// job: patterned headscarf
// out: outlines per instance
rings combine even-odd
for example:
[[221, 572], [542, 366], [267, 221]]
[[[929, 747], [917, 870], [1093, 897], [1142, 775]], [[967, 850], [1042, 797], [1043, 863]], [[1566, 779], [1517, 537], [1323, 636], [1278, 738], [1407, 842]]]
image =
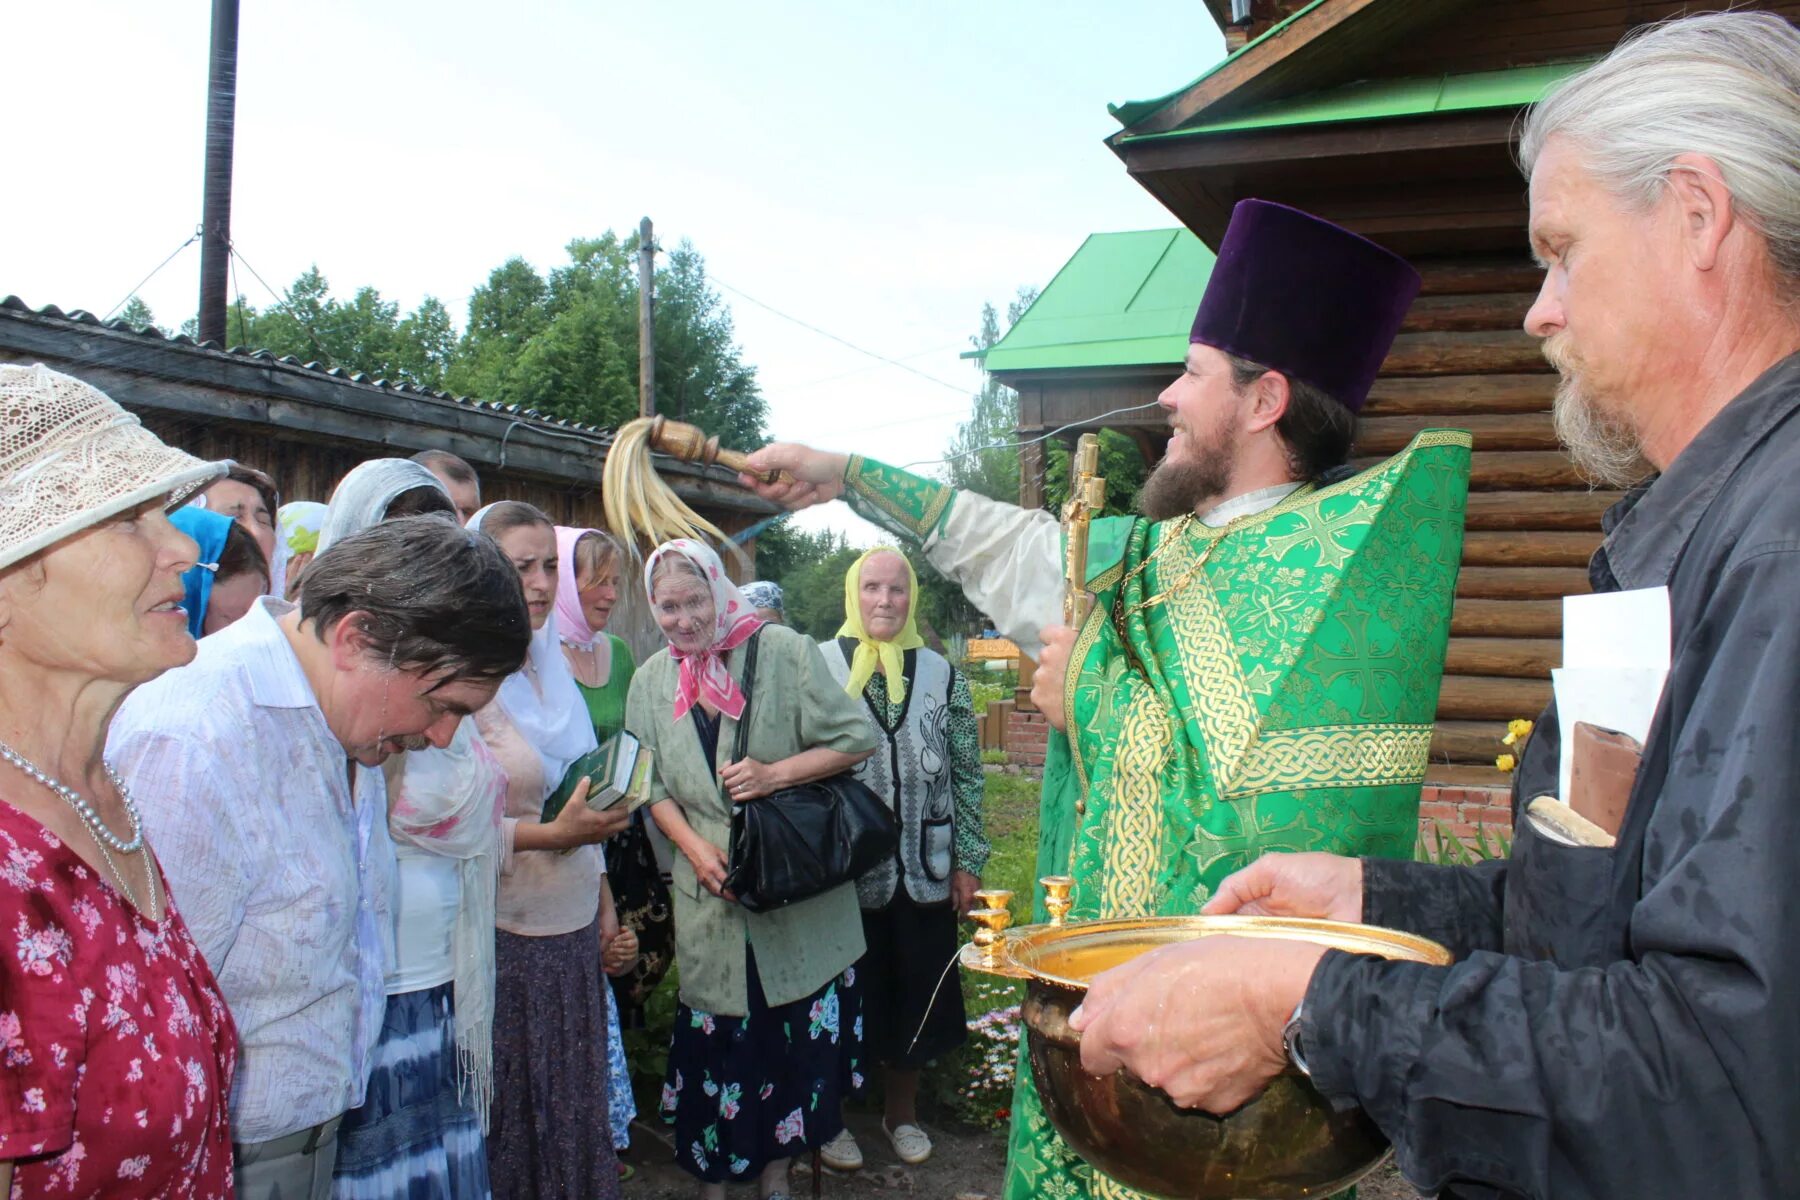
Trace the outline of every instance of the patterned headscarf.
[[[877, 546], [865, 552], [849, 567], [845, 577], [845, 619], [836, 636], [856, 638], [858, 645], [852, 658], [846, 691], [853, 697], [859, 697], [879, 666], [884, 671], [889, 702], [897, 704], [905, 699], [904, 650], [923, 647], [925, 643], [916, 628], [918, 586], [911, 562], [898, 550], [889, 546]], [[864, 627], [860, 604], [860, 585], [863, 568], [872, 557], [884, 553], [897, 555], [906, 566], [910, 601], [904, 626], [892, 640], [881, 641], [871, 638]]]
[[769, 581], [755, 581], [742, 586], [741, 590], [748, 603], [757, 609], [768, 609], [780, 614], [785, 614], [783, 589], [776, 583]]
[[649, 557], [645, 573], [645, 588], [651, 607], [655, 608], [653, 582], [658, 564], [665, 556], [672, 555], [687, 559], [710, 588], [714, 605], [714, 636], [711, 645], [690, 655], [670, 647], [671, 657], [680, 665], [673, 709], [674, 720], [680, 720], [702, 698], [733, 719], [741, 717], [747, 700], [723, 662], [723, 654], [747, 640], [765, 622], [755, 616], [753, 607], [736, 585], [730, 581], [717, 554], [704, 544], [688, 539], [675, 539], [658, 546]]

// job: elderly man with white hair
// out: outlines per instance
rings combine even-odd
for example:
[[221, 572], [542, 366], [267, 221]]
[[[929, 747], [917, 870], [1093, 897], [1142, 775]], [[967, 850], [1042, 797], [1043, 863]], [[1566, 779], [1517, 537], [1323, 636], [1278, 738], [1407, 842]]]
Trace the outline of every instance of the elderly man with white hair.
[[[1457, 958], [1449, 968], [1378, 960], [1292, 941], [1209, 939], [1146, 955], [1096, 980], [1078, 1017], [1085, 1066], [1103, 1074], [1124, 1065], [1186, 1104], [1228, 1113], [1292, 1064], [1336, 1104], [1361, 1106], [1392, 1140], [1412, 1182], [1447, 1197], [1800, 1196], [1800, 873], [1786, 853], [1800, 842], [1800, 522], [1800, 31], [1773, 14], [1731, 13], [1670, 22], [1637, 35], [1535, 108], [1524, 127], [1520, 157], [1530, 179], [1531, 243], [1547, 274], [1526, 322], [1562, 375], [1555, 415], [1573, 456], [1600, 480], [1634, 487], [1606, 518], [1607, 538], [1589, 568], [1595, 592], [1669, 588], [1671, 665], [1613, 847], [1557, 844], [1521, 813], [1511, 860], [1458, 868], [1303, 854], [1266, 856], [1223, 883], [1206, 911], [1333, 918], [1403, 928], [1445, 942]], [[1540, 720], [1516, 776], [1514, 804], [1559, 791], [1555, 710]]]

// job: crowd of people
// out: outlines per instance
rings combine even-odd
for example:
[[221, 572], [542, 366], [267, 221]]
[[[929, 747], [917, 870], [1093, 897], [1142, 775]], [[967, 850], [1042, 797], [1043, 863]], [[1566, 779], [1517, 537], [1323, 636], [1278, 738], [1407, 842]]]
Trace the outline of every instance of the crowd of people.
[[[622, 1034], [673, 966], [681, 995], [660, 1108], [704, 1197], [750, 1181], [764, 1198], [787, 1195], [791, 1160], [826, 1146], [851, 1154], [840, 1107], [879, 1062], [902, 1081], [887, 1132], [910, 1162], [930, 1152], [911, 1100], [920, 1053], [941, 1053], [962, 1039], [960, 1011], [940, 1004], [926, 1047], [904, 1054], [900, 1028], [926, 1018], [909, 976], [954, 952], [955, 907], [968, 907], [984, 855], [968, 684], [912, 633], [910, 569], [891, 551], [850, 573], [844, 641], [818, 645], [781, 624], [779, 588], [751, 586], [773, 609], [754, 607], [709, 546], [677, 540], [642, 563], [601, 530], [563, 527], [519, 500], [481, 505], [475, 470], [446, 452], [360, 463], [323, 502], [280, 502], [274, 479], [238, 464], [204, 462], [162, 443], [92, 385], [41, 366], [5, 366], [0, 535], [0, 1006], [0, 1193], [138, 1197], [553, 1198], [617, 1196], [635, 1108]], [[731, 806], [862, 764], [899, 723], [907, 727], [906, 768], [885, 786], [911, 835], [895, 872], [759, 915], [738, 907], [723, 886]], [[550, 820], [544, 806], [585, 756], [626, 728], [656, 755], [644, 805], [591, 808], [587, 777]], [[625, 587], [641, 587], [668, 646], [641, 664], [607, 625]], [[744, 646], [761, 643], [753, 715], [745, 716]], [[867, 1030], [859, 976], [886, 981]]]

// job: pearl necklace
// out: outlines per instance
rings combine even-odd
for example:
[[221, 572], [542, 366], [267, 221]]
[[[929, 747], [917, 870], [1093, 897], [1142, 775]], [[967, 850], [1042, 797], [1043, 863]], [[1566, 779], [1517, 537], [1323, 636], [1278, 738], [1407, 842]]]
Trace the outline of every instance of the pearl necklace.
[[127, 787], [109, 763], [103, 763], [104, 770], [123, 802], [131, 828], [130, 841], [122, 839], [110, 831], [87, 800], [71, 788], [47, 774], [4, 743], [0, 743], [0, 757], [57, 795], [72, 807], [102, 847], [109, 847], [123, 854], [136, 853], [144, 844], [141, 818]]
[[140, 912], [153, 923], [159, 920], [159, 899], [155, 865], [146, 860], [150, 905], [148, 909], [141, 907], [133, 889], [109, 851], [109, 846], [123, 854], [135, 853], [144, 846], [141, 817], [124, 783], [110, 764], [103, 763], [106, 774], [123, 801], [132, 830], [132, 838], [128, 841], [119, 838], [109, 830], [85, 798], [38, 768], [4, 743], [0, 743], [0, 757], [60, 797], [74, 809], [94, 839], [119, 889], [133, 910]]

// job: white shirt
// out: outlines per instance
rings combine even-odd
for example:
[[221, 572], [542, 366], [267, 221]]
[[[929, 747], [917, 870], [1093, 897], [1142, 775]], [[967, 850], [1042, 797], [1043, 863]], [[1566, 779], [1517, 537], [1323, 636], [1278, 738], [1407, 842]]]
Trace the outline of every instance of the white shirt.
[[397, 870], [392, 902], [391, 939], [384, 943], [388, 954], [385, 991], [390, 996], [432, 988], [451, 981], [455, 974], [454, 935], [461, 902], [461, 862], [411, 845], [395, 843]]
[[[1060, 520], [1042, 509], [1026, 509], [967, 491], [958, 491], [945, 523], [928, 537], [924, 547], [926, 560], [960, 585], [973, 606], [993, 619], [997, 629], [1035, 660], [1042, 649], [1038, 636], [1042, 628], [1063, 623], [1064, 561]], [[1212, 528], [1266, 510], [1301, 486], [1295, 482], [1255, 490], [1229, 499], [1199, 517], [1202, 523]]]
[[187, 925], [218, 979], [243, 1045], [231, 1105], [232, 1135], [240, 1144], [264, 1141], [311, 1127], [360, 1104], [384, 1014], [382, 934], [393, 865], [381, 771], [353, 765], [328, 726], [277, 618], [295, 607], [264, 596], [238, 622], [200, 643], [197, 660], [142, 686], [127, 698], [110, 728], [108, 755], [143, 811], [147, 831]]

